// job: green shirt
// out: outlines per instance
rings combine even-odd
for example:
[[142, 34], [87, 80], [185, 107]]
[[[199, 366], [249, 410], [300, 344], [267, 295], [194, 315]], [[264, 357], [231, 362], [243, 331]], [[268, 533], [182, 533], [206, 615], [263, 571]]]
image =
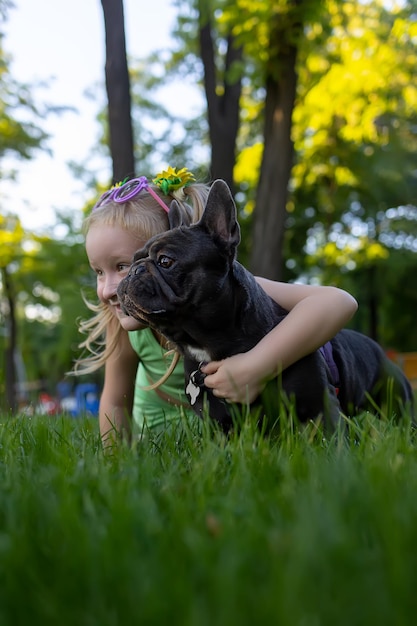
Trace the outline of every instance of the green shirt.
[[147, 328], [142, 330], [128, 332], [132, 347], [138, 355], [140, 360], [136, 377], [133, 413], [133, 418], [137, 426], [142, 429], [145, 424], [149, 429], [160, 426], [179, 418], [185, 412], [188, 416], [196, 416], [189, 407], [189, 403], [184, 392], [184, 374], [182, 358], [166, 382], [154, 390], [145, 390], [144, 388], [159, 380], [165, 374], [173, 359], [173, 354], [166, 355], [166, 350], [159, 344], [151, 330]]

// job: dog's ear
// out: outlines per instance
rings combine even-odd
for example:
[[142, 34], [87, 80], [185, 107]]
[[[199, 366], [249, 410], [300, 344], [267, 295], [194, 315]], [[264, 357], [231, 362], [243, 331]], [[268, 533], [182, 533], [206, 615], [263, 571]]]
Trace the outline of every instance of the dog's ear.
[[177, 228], [181, 226], [190, 226], [192, 219], [191, 208], [188, 210], [187, 204], [186, 206], [185, 204], [183, 209], [176, 200], [173, 200], [170, 205], [168, 216], [169, 224], [171, 229]]
[[240, 241], [240, 228], [237, 219], [237, 213], [235, 203], [230, 190], [226, 182], [220, 179], [213, 182], [208, 195], [207, 202], [200, 224], [204, 226], [210, 233], [215, 235], [225, 242], [232, 248], [237, 247]]

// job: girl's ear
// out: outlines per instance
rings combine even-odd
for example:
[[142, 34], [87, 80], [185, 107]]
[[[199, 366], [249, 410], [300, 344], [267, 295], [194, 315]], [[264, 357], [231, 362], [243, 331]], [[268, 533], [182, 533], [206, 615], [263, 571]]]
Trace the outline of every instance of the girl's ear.
[[182, 208], [176, 200], [173, 200], [170, 205], [170, 209], [168, 214], [169, 224], [171, 229], [177, 228], [183, 226], [189, 226], [191, 223], [191, 211], [189, 212], [184, 208]]

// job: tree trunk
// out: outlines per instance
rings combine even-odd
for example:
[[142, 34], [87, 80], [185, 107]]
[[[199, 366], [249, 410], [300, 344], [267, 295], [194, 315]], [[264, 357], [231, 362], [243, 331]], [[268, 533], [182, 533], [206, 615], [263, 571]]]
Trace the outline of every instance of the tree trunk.
[[281, 280], [283, 275], [283, 245], [288, 187], [292, 167], [293, 153], [293, 145], [291, 139], [292, 115], [294, 105], [297, 79], [296, 70], [297, 47], [289, 43], [282, 45], [282, 30], [279, 24], [271, 33], [271, 49], [277, 50], [276, 56], [271, 58], [266, 81], [265, 117], [264, 128], [264, 147], [254, 213], [253, 238], [250, 268], [253, 273], [276, 280]]
[[17, 408], [15, 355], [16, 351], [16, 328], [15, 303], [11, 281], [6, 267], [1, 267], [1, 274], [4, 293], [6, 298], [8, 311], [6, 315], [6, 334], [5, 357], [5, 373], [6, 395], [5, 400], [6, 404], [4, 409], [12, 415], [16, 412]]
[[103, 9], [105, 29], [106, 55], [105, 73], [108, 104], [109, 142], [113, 165], [113, 184], [135, 174], [133, 131], [132, 129], [130, 85], [126, 53], [124, 22], [123, 0], [101, 0]]
[[222, 95], [218, 94], [217, 87], [215, 59], [213, 42], [211, 30], [211, 17], [205, 9], [204, 3], [199, 2], [200, 14], [200, 48], [204, 71], [204, 82], [207, 104], [210, 142], [211, 146], [211, 156], [210, 175], [212, 180], [219, 178], [225, 180], [234, 195], [234, 181], [233, 174], [236, 157], [236, 142], [239, 125], [241, 82], [240, 76], [231, 84], [228, 75], [233, 64], [242, 59], [242, 48], [235, 48], [234, 39], [231, 34], [228, 38], [224, 72], [224, 79]]

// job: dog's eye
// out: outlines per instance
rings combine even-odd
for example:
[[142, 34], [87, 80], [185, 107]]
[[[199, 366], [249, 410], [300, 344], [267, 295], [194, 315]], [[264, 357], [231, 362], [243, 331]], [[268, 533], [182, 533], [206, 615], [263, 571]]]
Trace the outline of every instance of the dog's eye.
[[175, 261], [171, 258], [165, 255], [161, 254], [158, 258], [157, 260], [157, 264], [161, 267], [166, 269], [171, 267], [174, 262]]

